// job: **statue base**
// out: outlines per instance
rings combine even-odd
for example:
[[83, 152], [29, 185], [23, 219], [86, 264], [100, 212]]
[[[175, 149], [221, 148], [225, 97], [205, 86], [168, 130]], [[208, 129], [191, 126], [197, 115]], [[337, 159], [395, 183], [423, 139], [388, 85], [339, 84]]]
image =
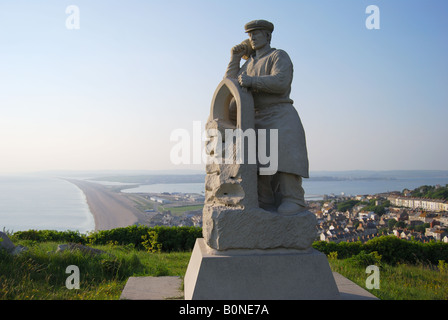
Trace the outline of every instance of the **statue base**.
[[275, 212], [267, 211], [257, 207], [245, 209], [225, 206], [206, 205], [203, 210], [203, 233], [206, 244], [210, 247], [217, 250], [242, 249], [268, 249], [283, 248], [303, 250], [310, 248], [317, 235], [316, 225], [317, 221], [316, 216], [311, 212], [307, 210], [288, 216], [281, 215]]
[[326, 300], [339, 299], [339, 291], [325, 255], [317, 250], [311, 248], [306, 250], [284, 249], [252, 250], [236, 250], [218, 251], [208, 247], [202, 237], [196, 241], [184, 279], [184, 296], [186, 300], [299, 300]]

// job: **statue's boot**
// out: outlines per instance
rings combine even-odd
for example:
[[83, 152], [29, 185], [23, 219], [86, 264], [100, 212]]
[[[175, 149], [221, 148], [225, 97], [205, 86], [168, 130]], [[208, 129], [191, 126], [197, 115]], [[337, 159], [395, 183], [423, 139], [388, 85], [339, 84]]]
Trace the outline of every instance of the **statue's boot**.
[[298, 213], [307, 209], [307, 207], [303, 206], [293, 202], [286, 200], [287, 201], [282, 201], [282, 202], [278, 208], [277, 207], [277, 211], [279, 214], [286, 215], [292, 215]]
[[278, 175], [279, 190], [281, 195], [281, 202], [277, 210], [278, 213], [284, 215], [291, 215], [306, 210], [307, 206], [304, 197], [304, 190], [302, 187], [302, 177], [296, 175], [283, 172], [279, 172]]
[[[289, 215], [297, 213], [306, 210], [307, 206], [304, 197], [304, 191], [302, 187], [302, 177], [297, 175], [283, 172], [277, 172], [275, 176], [269, 175], [258, 175], [258, 187], [259, 207], [269, 211], [276, 211], [280, 214]], [[280, 199], [280, 205], [276, 209], [276, 203], [278, 203]]]

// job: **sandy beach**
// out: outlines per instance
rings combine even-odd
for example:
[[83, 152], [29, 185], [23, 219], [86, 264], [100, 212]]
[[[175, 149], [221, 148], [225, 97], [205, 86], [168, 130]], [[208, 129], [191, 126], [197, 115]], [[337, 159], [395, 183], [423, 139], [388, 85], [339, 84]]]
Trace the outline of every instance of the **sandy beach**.
[[131, 200], [124, 195], [110, 190], [106, 187], [102, 185], [81, 180], [64, 179], [74, 184], [84, 192], [90, 210], [94, 217], [95, 225], [95, 230], [106, 230], [133, 225], [138, 221], [142, 214], [139, 210], [135, 208]]

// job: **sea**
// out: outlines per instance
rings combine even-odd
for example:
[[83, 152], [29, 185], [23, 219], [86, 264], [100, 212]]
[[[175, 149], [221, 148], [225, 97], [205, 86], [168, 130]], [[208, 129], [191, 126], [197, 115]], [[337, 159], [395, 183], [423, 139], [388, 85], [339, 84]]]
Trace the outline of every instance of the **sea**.
[[[324, 195], [331, 195], [335, 196], [344, 195], [348, 196], [373, 194], [396, 191], [402, 191], [405, 189], [413, 189], [425, 185], [440, 185], [445, 186], [448, 182], [448, 176], [444, 177], [404, 177], [396, 178], [339, 176], [321, 176], [304, 180], [302, 184], [305, 191], [305, 196], [307, 200], [322, 200]], [[121, 191], [128, 193], [160, 193], [164, 192], [175, 193], [195, 193], [204, 194], [204, 183], [180, 183], [178, 184], [162, 184], [140, 185], [133, 188], [128, 188]]]
[[60, 178], [22, 175], [20, 176], [0, 176], [0, 231], [7, 232], [12, 232], [28, 230], [52, 230], [63, 231], [67, 230], [78, 231], [81, 233], [86, 233], [94, 230], [95, 226], [93, 216], [90, 211], [84, 194], [77, 186]]
[[[28, 175], [0, 176], [0, 231], [14, 232], [33, 229], [38, 230], [56, 230], [61, 231], [70, 230], [82, 233], [93, 231], [95, 227], [93, 216], [90, 211], [84, 194], [78, 187], [60, 177]], [[322, 175], [303, 180], [306, 200], [320, 200], [325, 195], [350, 195], [373, 194], [394, 191], [401, 191], [406, 188], [413, 189], [423, 185], [448, 185], [448, 173], [429, 175], [400, 174], [393, 177], [387, 177], [387, 175], [374, 176], [370, 175], [364, 176], [350, 173], [346, 175], [328, 173], [328, 176]], [[122, 190], [127, 193], [160, 193], [164, 192], [193, 193], [204, 194], [204, 183], [171, 183], [167, 184], [135, 185]], [[97, 181], [104, 185], [118, 185], [122, 184], [112, 181]]]

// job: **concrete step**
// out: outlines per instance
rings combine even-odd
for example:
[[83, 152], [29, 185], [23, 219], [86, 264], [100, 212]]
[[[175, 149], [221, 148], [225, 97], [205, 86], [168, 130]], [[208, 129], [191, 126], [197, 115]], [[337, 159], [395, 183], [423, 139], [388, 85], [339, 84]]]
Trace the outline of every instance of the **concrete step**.
[[182, 281], [181, 277], [171, 276], [164, 276], [160, 277], [131, 277], [129, 278], [119, 299], [126, 300], [183, 300]]
[[[182, 278], [175, 276], [164, 276], [162, 277], [130, 277], [127, 282], [125, 287], [120, 297], [123, 300], [183, 300], [184, 296], [182, 288]], [[332, 272], [340, 293], [340, 300], [377, 300], [379, 299], [363, 288], [336, 272]]]

